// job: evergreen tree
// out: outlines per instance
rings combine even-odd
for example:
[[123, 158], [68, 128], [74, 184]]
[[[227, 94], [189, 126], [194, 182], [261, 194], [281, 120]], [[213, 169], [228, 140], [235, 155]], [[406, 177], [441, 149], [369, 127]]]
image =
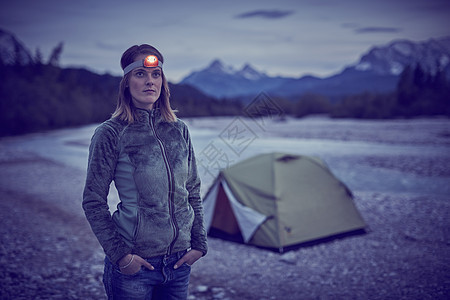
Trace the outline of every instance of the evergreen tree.
[[43, 60], [42, 55], [42, 54], [39, 48], [36, 48], [35, 56], [34, 59], [34, 63], [37, 65], [42, 65]]
[[59, 66], [59, 60], [63, 50], [63, 42], [60, 42], [52, 51], [52, 52], [49, 58], [48, 64], [54, 66]]
[[415, 78], [413, 69], [409, 66], [406, 66], [400, 76], [397, 86], [398, 101], [397, 101], [400, 107], [409, 107], [415, 100], [415, 88], [413, 84]]

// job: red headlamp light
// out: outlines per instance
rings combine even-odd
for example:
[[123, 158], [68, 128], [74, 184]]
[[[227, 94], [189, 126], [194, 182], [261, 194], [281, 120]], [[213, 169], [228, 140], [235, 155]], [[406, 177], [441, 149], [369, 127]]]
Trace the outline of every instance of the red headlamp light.
[[146, 57], [143, 62], [144, 67], [157, 67], [159, 62], [158, 58], [157, 57], [153, 55], [150, 55]]
[[146, 68], [158, 67], [162, 68], [162, 62], [154, 55], [148, 55], [145, 59], [136, 61], [130, 64], [124, 68], [124, 76], [132, 70], [139, 67], [148, 67]]

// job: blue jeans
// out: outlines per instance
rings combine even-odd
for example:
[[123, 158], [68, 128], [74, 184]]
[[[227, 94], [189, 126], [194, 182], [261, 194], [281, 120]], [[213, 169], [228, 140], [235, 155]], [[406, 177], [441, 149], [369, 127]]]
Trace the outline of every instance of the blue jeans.
[[135, 274], [131, 275], [122, 274], [117, 266], [113, 265], [109, 259], [105, 256], [105, 266], [104, 270], [103, 281], [108, 299], [128, 299], [132, 300], [143, 299], [173, 299], [181, 300], [187, 299], [188, 293], [188, 287], [191, 268], [188, 264], [184, 264], [175, 270], [173, 268], [175, 264], [187, 251], [186, 250], [167, 255], [154, 257], [146, 259], [154, 268], [154, 270], [150, 270], [145, 267], [141, 267], [141, 270]]

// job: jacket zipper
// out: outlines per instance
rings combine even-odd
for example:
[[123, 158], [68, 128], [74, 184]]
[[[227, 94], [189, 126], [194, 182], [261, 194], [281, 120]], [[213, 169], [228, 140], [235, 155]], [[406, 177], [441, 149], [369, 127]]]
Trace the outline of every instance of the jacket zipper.
[[178, 237], [178, 233], [179, 229], [175, 218], [174, 211], [174, 183], [173, 172], [169, 163], [164, 145], [161, 139], [158, 135], [155, 128], [154, 124], [155, 118], [154, 110], [152, 110], [151, 115], [151, 119], [150, 123], [152, 131], [158, 142], [161, 149], [162, 154], [165, 164], [167, 170], [169, 187], [169, 206], [170, 222], [173, 232], [173, 237], [172, 241], [169, 246], [167, 252], [168, 255], [172, 254], [173, 247]]

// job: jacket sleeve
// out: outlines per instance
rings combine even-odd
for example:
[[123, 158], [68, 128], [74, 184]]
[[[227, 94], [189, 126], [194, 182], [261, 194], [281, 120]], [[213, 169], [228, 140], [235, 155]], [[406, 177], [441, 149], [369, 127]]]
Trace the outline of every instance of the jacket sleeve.
[[191, 248], [201, 251], [203, 253], [203, 257], [207, 252], [207, 233], [204, 226], [203, 205], [201, 198], [200, 191], [200, 186], [201, 184], [197, 169], [195, 155], [194, 150], [187, 127], [185, 127], [184, 135], [187, 142], [188, 148], [188, 179], [186, 185], [187, 189], [189, 193], [188, 200], [194, 211], [195, 215], [193, 225], [191, 231]]
[[107, 201], [110, 185], [113, 179], [118, 156], [117, 144], [118, 140], [118, 134], [109, 126], [104, 123], [97, 128], [91, 140], [89, 151], [88, 165], [86, 181], [83, 196], [82, 206], [84, 210], [86, 217], [93, 231], [106, 254], [113, 263], [117, 264], [122, 257], [131, 252], [131, 248], [124, 242], [112, 220]]

